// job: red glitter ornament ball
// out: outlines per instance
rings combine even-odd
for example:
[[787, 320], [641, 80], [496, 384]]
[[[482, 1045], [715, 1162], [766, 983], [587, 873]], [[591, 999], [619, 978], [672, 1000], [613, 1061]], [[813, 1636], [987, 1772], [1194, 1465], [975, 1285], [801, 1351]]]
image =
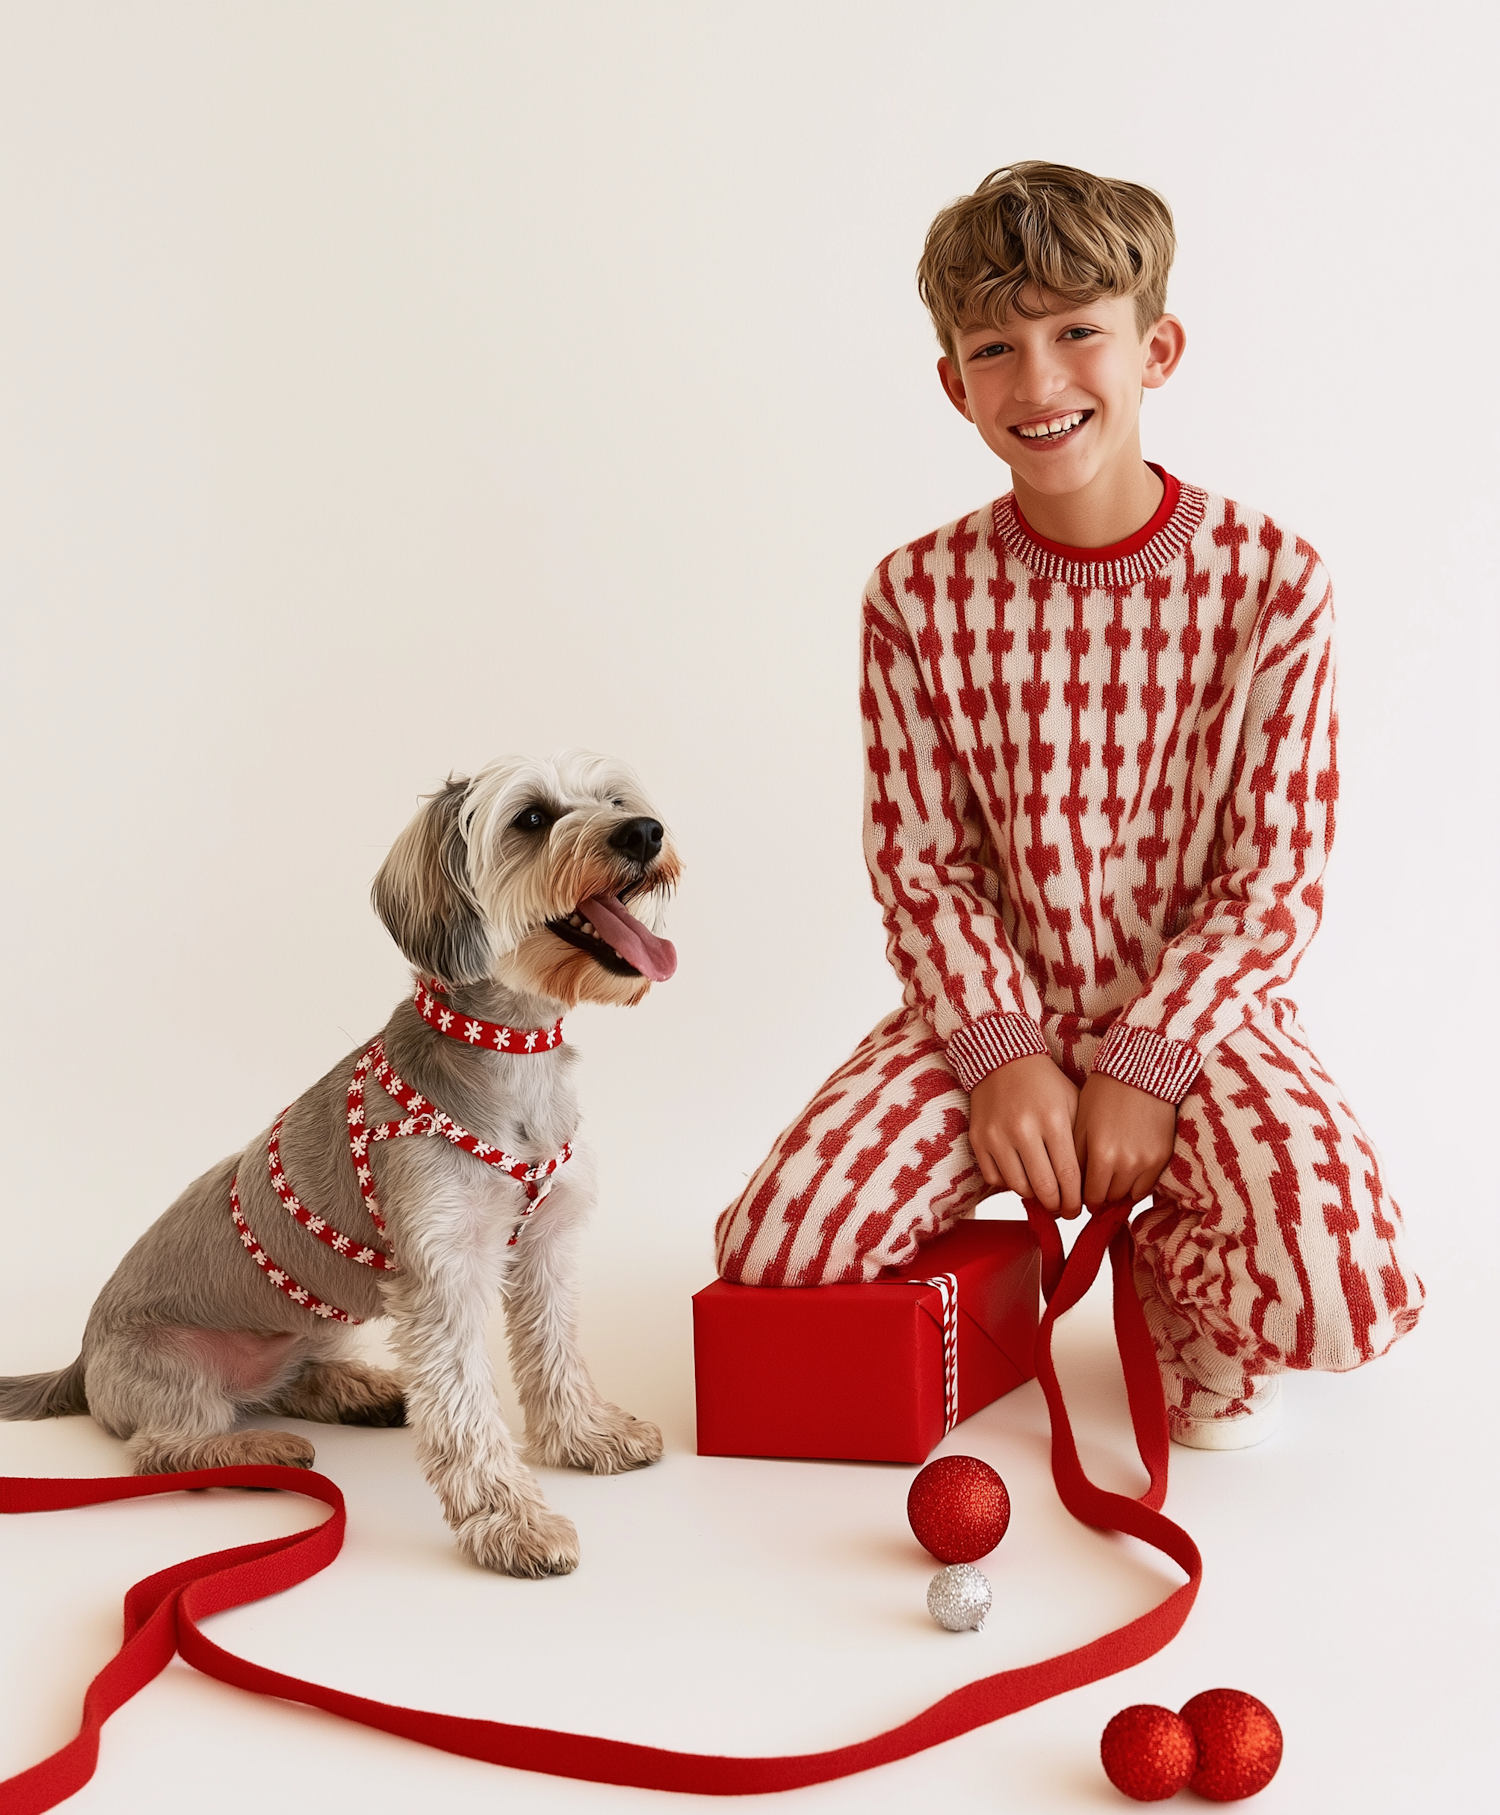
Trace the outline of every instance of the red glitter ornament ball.
[[943, 1564], [973, 1563], [993, 1550], [1005, 1534], [1010, 1518], [1009, 1494], [999, 1474], [986, 1463], [976, 1457], [959, 1455], [942, 1458], [925, 1466], [914, 1479], [907, 1500], [908, 1519], [917, 1540]]
[[1230, 1689], [1215, 1689], [1200, 1693], [1185, 1704], [1180, 1714], [1193, 1731], [1198, 1746], [1198, 1766], [1190, 1780], [1191, 1788], [1206, 1800], [1224, 1802], [1237, 1800], [1257, 1794], [1272, 1780], [1282, 1759], [1283, 1735], [1274, 1714], [1262, 1702], [1247, 1693]]
[[1129, 1706], [1110, 1719], [1101, 1739], [1101, 1759], [1110, 1782], [1126, 1796], [1141, 1802], [1159, 1801], [1172, 1797], [1189, 1783], [1198, 1764], [1198, 1749], [1192, 1726], [1179, 1714], [1165, 1707], [1145, 1704]]

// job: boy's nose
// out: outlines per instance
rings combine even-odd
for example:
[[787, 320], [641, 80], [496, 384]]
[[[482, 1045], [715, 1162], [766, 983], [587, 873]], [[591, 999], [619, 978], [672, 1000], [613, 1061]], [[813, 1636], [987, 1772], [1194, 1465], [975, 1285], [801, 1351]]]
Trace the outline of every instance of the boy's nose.
[[609, 844], [639, 864], [649, 863], [660, 853], [665, 830], [659, 821], [648, 817], [636, 817], [621, 823], [610, 836]]
[[1022, 363], [1017, 374], [1014, 394], [1017, 402], [1024, 407], [1045, 405], [1066, 387], [1067, 377], [1060, 367], [1052, 361], [1034, 358]]

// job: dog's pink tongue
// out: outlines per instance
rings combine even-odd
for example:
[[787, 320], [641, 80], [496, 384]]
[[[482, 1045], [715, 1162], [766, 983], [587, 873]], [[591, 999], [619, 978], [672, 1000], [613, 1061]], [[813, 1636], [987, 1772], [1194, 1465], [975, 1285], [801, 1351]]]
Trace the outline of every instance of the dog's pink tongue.
[[593, 926], [617, 952], [645, 976], [656, 982], [667, 981], [674, 974], [677, 963], [675, 948], [669, 941], [659, 938], [627, 911], [617, 899], [596, 896], [585, 901], [582, 906]]

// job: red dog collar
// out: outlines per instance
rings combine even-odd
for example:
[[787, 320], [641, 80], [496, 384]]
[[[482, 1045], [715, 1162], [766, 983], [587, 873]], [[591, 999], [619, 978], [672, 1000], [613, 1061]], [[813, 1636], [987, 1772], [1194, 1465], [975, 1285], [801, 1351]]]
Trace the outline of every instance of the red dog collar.
[[413, 1000], [419, 1014], [429, 1026], [459, 1043], [485, 1049], [528, 1055], [552, 1050], [562, 1044], [561, 1017], [551, 1029], [519, 1029], [469, 1016], [454, 1009], [441, 995], [442, 986], [434, 980], [430, 983], [419, 983]]

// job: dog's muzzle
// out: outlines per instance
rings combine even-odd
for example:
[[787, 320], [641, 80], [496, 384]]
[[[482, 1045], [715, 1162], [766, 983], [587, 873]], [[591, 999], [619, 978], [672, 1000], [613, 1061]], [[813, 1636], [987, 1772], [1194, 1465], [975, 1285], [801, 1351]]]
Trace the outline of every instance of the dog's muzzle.
[[[654, 982], [666, 981], [674, 974], [677, 962], [675, 948], [634, 917], [624, 905], [624, 897], [650, 885], [650, 878], [644, 875], [614, 895], [596, 895], [579, 904], [570, 916], [546, 921], [547, 930], [583, 952], [611, 974], [644, 977]], [[611, 843], [631, 855], [634, 847], [654, 857], [660, 852], [663, 830], [658, 821], [642, 818], [625, 822], [611, 837]]]

